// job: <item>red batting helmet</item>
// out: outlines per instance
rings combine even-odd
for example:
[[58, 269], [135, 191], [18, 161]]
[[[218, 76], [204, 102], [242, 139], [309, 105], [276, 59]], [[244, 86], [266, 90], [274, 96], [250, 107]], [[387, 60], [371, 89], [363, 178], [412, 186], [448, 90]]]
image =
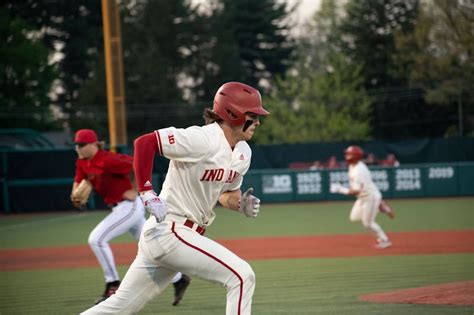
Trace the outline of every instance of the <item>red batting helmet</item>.
[[356, 163], [363, 158], [364, 153], [362, 149], [358, 146], [354, 145], [351, 145], [344, 151], [345, 157], [346, 162], [349, 164]]
[[254, 88], [245, 84], [237, 82], [229, 82], [222, 85], [218, 90], [214, 98], [213, 110], [219, 117], [235, 126], [239, 126], [245, 124], [245, 114], [250, 112], [256, 114], [265, 116], [270, 113], [263, 108], [260, 92]]

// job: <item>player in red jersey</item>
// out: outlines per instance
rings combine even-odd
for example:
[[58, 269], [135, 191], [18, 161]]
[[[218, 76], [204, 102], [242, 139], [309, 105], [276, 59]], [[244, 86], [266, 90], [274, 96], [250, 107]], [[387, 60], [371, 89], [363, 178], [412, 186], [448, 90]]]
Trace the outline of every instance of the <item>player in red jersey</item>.
[[[103, 150], [103, 143], [98, 141], [95, 131], [88, 129], [81, 129], [76, 132], [74, 140], [77, 154], [75, 179], [73, 185], [73, 192], [83, 179], [87, 179], [92, 185], [96, 193], [100, 195], [112, 210], [90, 233], [88, 241], [103, 270], [106, 284], [105, 292], [96, 300], [96, 304], [103, 301], [115, 293], [119, 286], [120, 280], [109, 241], [127, 232], [138, 240], [145, 221], [145, 213], [143, 204], [132, 184], [131, 177], [133, 170], [133, 157], [125, 154], [119, 154]], [[178, 273], [172, 283], [181, 285], [183, 281], [189, 283], [189, 279], [185, 276], [181, 279], [181, 273]], [[80, 206], [77, 201], [72, 198], [73, 206]]]

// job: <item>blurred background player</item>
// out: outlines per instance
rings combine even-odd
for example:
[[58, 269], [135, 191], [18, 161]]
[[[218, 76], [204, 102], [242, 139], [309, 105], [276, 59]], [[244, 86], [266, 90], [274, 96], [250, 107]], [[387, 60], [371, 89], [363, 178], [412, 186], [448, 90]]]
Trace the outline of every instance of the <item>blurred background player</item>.
[[[138, 240], [145, 221], [143, 204], [136, 191], [132, 186], [131, 175], [133, 168], [133, 159], [130, 155], [112, 153], [103, 149], [103, 142], [99, 142], [95, 131], [88, 129], [81, 129], [76, 132], [74, 141], [77, 154], [75, 179], [73, 185], [73, 192], [84, 178], [89, 180], [95, 190], [112, 210], [90, 233], [88, 241], [103, 270], [106, 283], [104, 293], [96, 300], [96, 304], [103, 301], [115, 293], [120, 284], [120, 278], [118, 274], [109, 241], [127, 232]], [[178, 273], [174, 280], [175, 288], [175, 301], [181, 298], [185, 288], [189, 283], [189, 278]], [[74, 206], [80, 208], [81, 204], [71, 196], [71, 200]]]
[[350, 215], [350, 221], [361, 221], [364, 226], [376, 235], [377, 239], [376, 248], [382, 249], [391, 246], [391, 242], [381, 227], [375, 221], [382, 198], [381, 193], [372, 180], [370, 172], [368, 168], [362, 160], [364, 154], [362, 149], [359, 146], [351, 145], [344, 151], [345, 159], [348, 165], [349, 187], [344, 187], [338, 183], [331, 184], [330, 193], [338, 193], [355, 196], [357, 199], [352, 208]]
[[368, 166], [377, 165], [378, 163], [378, 162], [374, 154], [372, 153], [368, 153], [365, 160], [364, 159], [364, 163]]
[[[204, 235], [205, 229], [211, 225], [216, 215], [213, 209], [218, 201], [224, 207], [239, 212], [248, 217], [255, 218], [259, 213], [260, 200], [252, 195], [252, 187], [242, 194], [240, 189], [245, 175], [250, 166], [251, 150], [246, 141], [250, 140], [260, 123], [259, 116], [269, 114], [263, 107], [259, 91], [250, 86], [236, 82], [229, 82], [220, 87], [215, 96], [213, 110], [207, 108], [204, 113], [206, 125], [180, 129], [172, 127], [160, 129], [135, 139], [134, 167], [139, 191], [147, 211], [153, 214], [146, 222], [141, 235], [137, 257], [130, 267], [117, 293], [105, 301], [87, 310], [83, 314], [137, 313], [149, 301], [164, 290], [178, 270], [205, 280], [220, 283], [227, 288], [226, 314], [250, 314], [255, 284], [255, 275], [250, 265], [231, 251]], [[151, 180], [154, 157], [156, 153], [170, 159], [169, 168], [159, 197], [153, 190]]]
[[398, 167], [400, 166], [400, 162], [397, 159], [395, 155], [396, 154], [390, 153], [388, 154], [387, 154], [386, 158], [380, 161], [379, 163], [381, 166], [394, 167]]

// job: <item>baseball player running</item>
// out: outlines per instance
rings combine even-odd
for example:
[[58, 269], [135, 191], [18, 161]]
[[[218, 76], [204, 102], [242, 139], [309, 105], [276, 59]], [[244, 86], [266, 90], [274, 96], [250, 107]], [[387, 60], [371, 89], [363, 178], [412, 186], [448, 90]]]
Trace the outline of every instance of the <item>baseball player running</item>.
[[[239, 212], [248, 217], [255, 218], [259, 213], [260, 200], [252, 195], [252, 187], [242, 194], [240, 189], [243, 178], [250, 166], [251, 150], [246, 141], [251, 139], [256, 128], [260, 124], [259, 117], [269, 114], [262, 106], [260, 93], [252, 87], [238, 82], [230, 82], [221, 86], [215, 95], [213, 109], [205, 108], [204, 115], [206, 125], [180, 129], [172, 127], [161, 129], [137, 138], [135, 144], [134, 164], [138, 187], [146, 210], [153, 214], [146, 222], [141, 235], [137, 257], [130, 267], [117, 293], [107, 300], [87, 310], [82, 314], [108, 314], [112, 313], [129, 314], [138, 312], [149, 301], [164, 290], [178, 269], [187, 274], [224, 285], [227, 290], [226, 314], [250, 314], [255, 284], [255, 275], [250, 265], [231, 251], [204, 235], [206, 230], [215, 219], [214, 207], [218, 201], [225, 207]], [[155, 153], [170, 159], [169, 168], [159, 196], [153, 191], [151, 183], [153, 163]]]
[[331, 184], [330, 189], [330, 193], [339, 193], [358, 197], [352, 208], [350, 215], [350, 221], [362, 221], [363, 226], [367, 228], [375, 234], [377, 238], [376, 248], [383, 249], [388, 247], [392, 244], [388, 237], [380, 226], [375, 220], [382, 198], [381, 193], [372, 180], [370, 172], [368, 168], [362, 160], [364, 154], [362, 149], [358, 146], [352, 145], [347, 148], [344, 152], [346, 161], [349, 167], [348, 173], [349, 175], [349, 187], [345, 187], [338, 183]]
[[[74, 193], [82, 180], [87, 180], [113, 211], [91, 231], [88, 242], [103, 270], [106, 284], [104, 293], [96, 300], [96, 304], [103, 301], [115, 293], [120, 284], [120, 278], [117, 271], [109, 241], [127, 232], [138, 240], [140, 233], [145, 222], [143, 203], [132, 186], [130, 176], [133, 166], [133, 157], [123, 154], [117, 154], [103, 150], [103, 143], [97, 140], [97, 134], [92, 129], [81, 129], [76, 132], [74, 141], [78, 158], [76, 162], [76, 173], [71, 196], [71, 200], [74, 206], [79, 208], [84, 206]], [[189, 282], [189, 277], [179, 274], [174, 278], [175, 290], [175, 300], [172, 304], [178, 304]]]

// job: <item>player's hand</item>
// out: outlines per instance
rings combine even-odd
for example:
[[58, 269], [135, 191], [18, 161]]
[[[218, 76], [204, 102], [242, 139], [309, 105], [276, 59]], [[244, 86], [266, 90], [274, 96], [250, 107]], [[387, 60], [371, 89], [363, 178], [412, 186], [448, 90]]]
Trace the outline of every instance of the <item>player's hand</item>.
[[333, 193], [339, 193], [339, 190], [341, 185], [338, 183], [331, 183], [330, 186], [330, 192]]
[[80, 199], [78, 198], [76, 198], [71, 195], [70, 198], [72, 205], [76, 208], [80, 210], [82, 210], [85, 206], [85, 204], [82, 204]]
[[330, 188], [330, 192], [333, 193], [348, 194], [349, 190], [349, 188], [343, 186], [339, 183], [331, 183]]
[[254, 218], [258, 216], [260, 205], [260, 199], [252, 195], [253, 191], [253, 188], [249, 188], [246, 192], [243, 193], [239, 202], [239, 212], [245, 215], [245, 216]]
[[165, 203], [164, 200], [160, 199], [157, 195], [153, 190], [150, 190], [140, 194], [140, 196], [143, 202], [146, 211], [155, 216], [157, 220], [157, 222], [162, 222], [166, 216], [167, 214], [167, 208]]

